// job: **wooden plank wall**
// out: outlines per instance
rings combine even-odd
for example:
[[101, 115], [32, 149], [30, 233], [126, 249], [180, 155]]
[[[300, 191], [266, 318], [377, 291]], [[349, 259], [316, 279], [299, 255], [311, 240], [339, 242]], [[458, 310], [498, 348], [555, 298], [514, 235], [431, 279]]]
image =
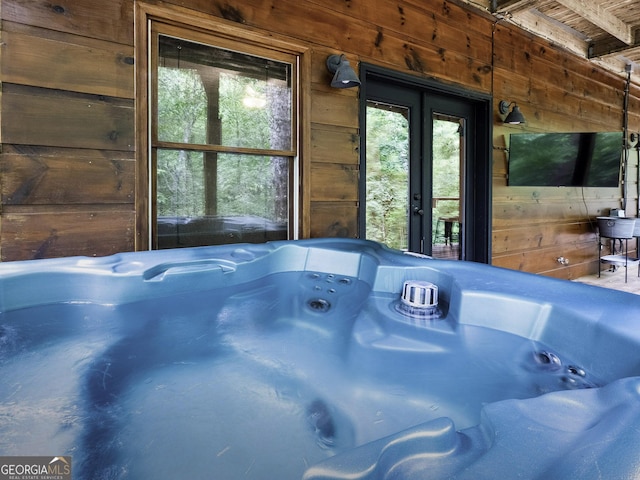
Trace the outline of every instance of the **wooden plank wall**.
[[135, 167], [134, 136], [134, 110], [133, 7], [125, 2], [70, 1], [54, 3], [35, 1], [8, 1], [2, 3], [2, 53], [1, 62], [2, 84], [1, 124], [2, 150], [0, 161], [2, 214], [0, 218], [0, 256], [2, 261], [75, 255], [104, 255], [133, 249], [134, 235], [134, 183]]
[[[625, 78], [597, 68], [589, 62], [569, 55], [545, 41], [499, 23], [495, 27], [494, 85], [494, 107], [502, 100], [516, 101], [528, 122], [524, 125], [503, 125], [498, 112], [494, 124], [493, 236], [493, 265], [570, 279], [597, 271], [597, 245], [595, 217], [609, 214], [610, 208], [621, 208], [622, 190], [618, 188], [536, 187], [507, 187], [507, 146], [509, 134], [523, 132], [581, 132], [622, 130]], [[637, 215], [637, 149], [630, 152], [627, 213], [630, 217]], [[632, 86], [629, 107], [629, 123], [631, 130], [636, 132], [640, 126], [640, 102], [638, 86]], [[570, 261], [566, 267], [556, 261], [560, 256]]]
[[[494, 145], [493, 264], [570, 279], [595, 269], [597, 254], [592, 224], [588, 219], [619, 205], [618, 189], [542, 189], [506, 187], [505, 139], [511, 131], [594, 131], [620, 128], [624, 79], [515, 28], [495, 22], [494, 17], [451, 0], [229, 0], [223, 3], [206, 0], [151, 0], [147, 3], [185, 7], [201, 15], [283, 36], [311, 49], [309, 137], [305, 160], [302, 229], [303, 236], [358, 236], [358, 89], [340, 90], [330, 88], [324, 59], [331, 53], [345, 53], [353, 66], [366, 62], [494, 95]], [[134, 0], [63, 0], [55, 1], [1, 0], [2, 29], [1, 172], [0, 258], [8, 260], [75, 255], [102, 255], [134, 249], [135, 225], [135, 115]], [[504, 127], [496, 107], [501, 98], [518, 102], [528, 121], [525, 127]], [[630, 127], [640, 131], [640, 90], [632, 85]], [[572, 262], [566, 268], [554, 260], [563, 255]]]

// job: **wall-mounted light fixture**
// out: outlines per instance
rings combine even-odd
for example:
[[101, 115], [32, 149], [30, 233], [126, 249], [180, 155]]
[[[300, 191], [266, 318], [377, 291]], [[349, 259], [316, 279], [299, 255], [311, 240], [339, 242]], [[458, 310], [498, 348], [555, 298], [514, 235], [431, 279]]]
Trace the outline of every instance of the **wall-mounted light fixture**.
[[[519, 108], [515, 102], [510, 102], [503, 100], [499, 102], [499, 110], [501, 114], [508, 114], [503, 122], [509, 124], [521, 124], [525, 123], [525, 119]], [[513, 109], [509, 113], [509, 107], [513, 104]]]
[[326, 61], [328, 71], [335, 74], [331, 82], [331, 86], [335, 88], [349, 88], [361, 86], [361, 83], [358, 77], [346, 58], [344, 54], [335, 54], [329, 56]]

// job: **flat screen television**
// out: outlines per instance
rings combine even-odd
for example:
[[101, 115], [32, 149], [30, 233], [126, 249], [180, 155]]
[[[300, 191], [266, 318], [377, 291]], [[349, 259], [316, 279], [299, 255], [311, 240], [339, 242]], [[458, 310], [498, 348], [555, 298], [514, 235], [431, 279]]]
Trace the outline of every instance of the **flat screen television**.
[[618, 187], [621, 165], [622, 143], [622, 132], [606, 132], [590, 133], [523, 133], [510, 135], [508, 171], [508, 186], [567, 186]]
[[593, 134], [593, 149], [586, 168], [584, 186], [593, 187], [618, 187], [620, 183], [621, 159], [623, 147], [623, 136], [622, 132], [605, 132]]

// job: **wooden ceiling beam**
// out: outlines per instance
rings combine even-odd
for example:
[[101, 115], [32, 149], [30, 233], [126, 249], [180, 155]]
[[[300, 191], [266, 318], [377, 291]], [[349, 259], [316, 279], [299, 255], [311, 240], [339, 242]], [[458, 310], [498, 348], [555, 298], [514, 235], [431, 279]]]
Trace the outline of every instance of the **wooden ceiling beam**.
[[594, 0], [556, 0], [558, 3], [571, 10], [595, 25], [628, 45], [632, 45], [634, 40], [631, 27], [619, 18], [605, 10], [603, 2]]
[[588, 45], [586, 41], [578, 36], [578, 32], [573, 31], [568, 27], [541, 14], [536, 9], [528, 11], [522, 11], [510, 18], [511, 22], [530, 32], [535, 32], [536, 35], [545, 39], [552, 43], [581, 56], [586, 58], [588, 51]]

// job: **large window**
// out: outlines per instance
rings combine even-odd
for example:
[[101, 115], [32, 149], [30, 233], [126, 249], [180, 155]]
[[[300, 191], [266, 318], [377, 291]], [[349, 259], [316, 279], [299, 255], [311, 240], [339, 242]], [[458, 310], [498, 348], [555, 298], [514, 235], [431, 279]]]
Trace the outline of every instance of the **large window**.
[[150, 81], [150, 191], [150, 241], [153, 249], [244, 242], [260, 242], [295, 237], [295, 196], [297, 177], [296, 110], [297, 60], [295, 55], [208, 34], [163, 24], [153, 24], [151, 32]]

